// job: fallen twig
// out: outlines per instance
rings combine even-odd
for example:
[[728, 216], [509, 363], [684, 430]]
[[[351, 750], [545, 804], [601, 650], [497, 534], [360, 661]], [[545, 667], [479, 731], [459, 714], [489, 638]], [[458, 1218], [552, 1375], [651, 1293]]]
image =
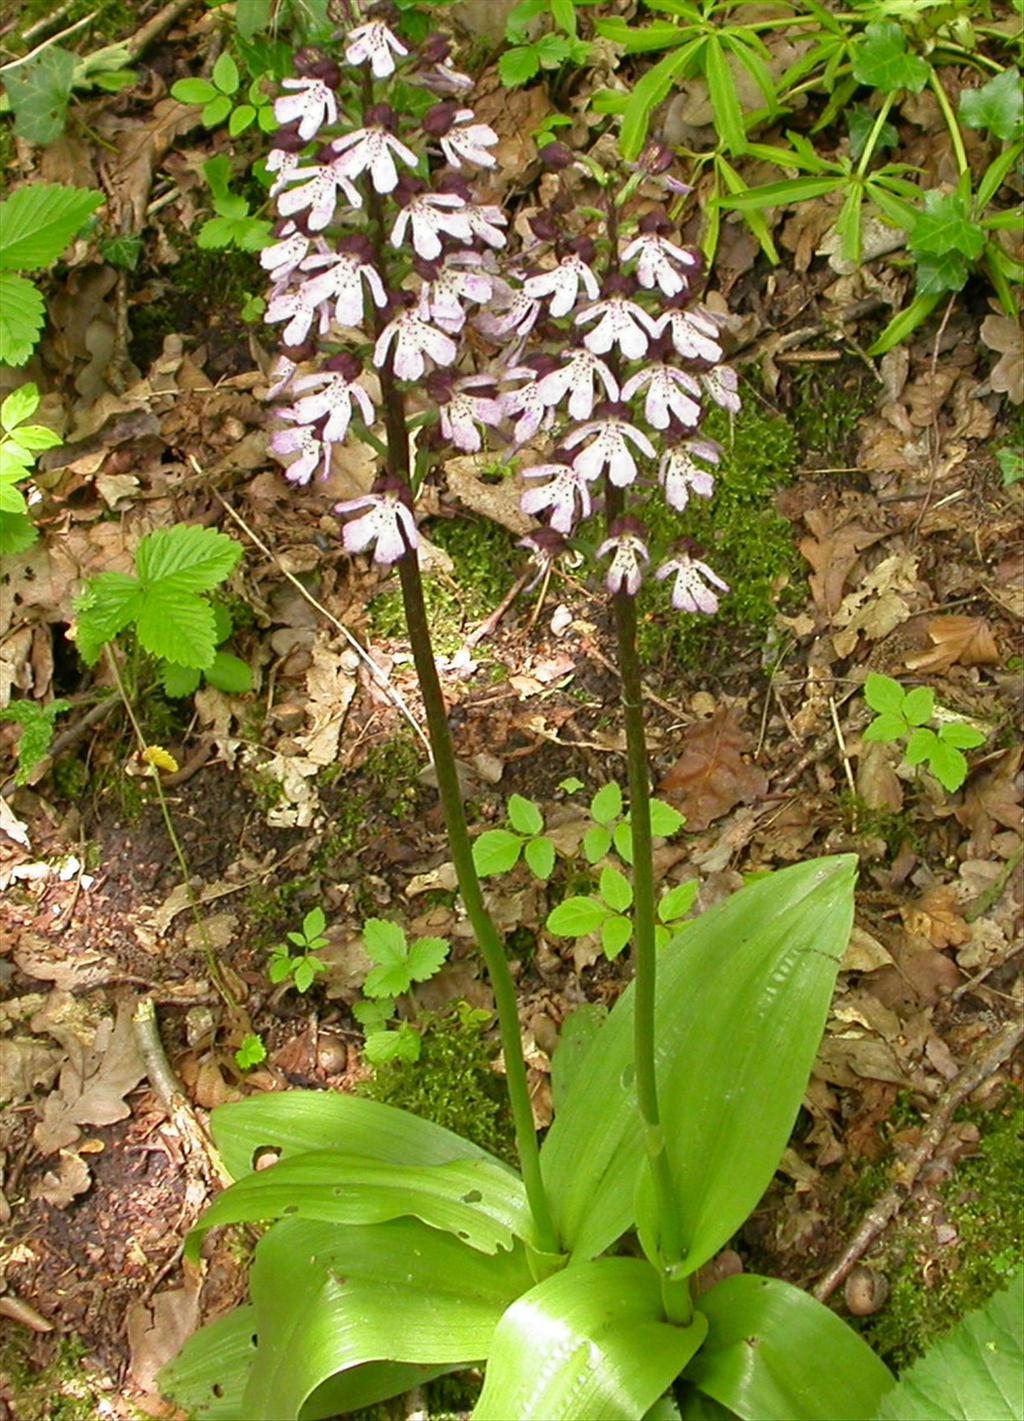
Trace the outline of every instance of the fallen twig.
[[935, 1152], [949, 1128], [954, 1114], [962, 1102], [1000, 1068], [1024, 1038], [1024, 1022], [1011, 1022], [1004, 1027], [981, 1056], [962, 1070], [937, 1100], [918, 1146], [901, 1170], [901, 1178], [869, 1210], [846, 1249], [814, 1290], [814, 1296], [824, 1303], [843, 1282], [851, 1270], [896, 1215], [909, 1196], [923, 1167]]

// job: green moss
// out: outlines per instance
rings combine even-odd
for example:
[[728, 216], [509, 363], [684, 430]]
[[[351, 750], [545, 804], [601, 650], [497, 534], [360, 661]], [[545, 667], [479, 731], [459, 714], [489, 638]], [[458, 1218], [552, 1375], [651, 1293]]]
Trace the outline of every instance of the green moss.
[[670, 605], [671, 582], [647, 581], [640, 596], [639, 652], [647, 665], [671, 663], [715, 669], [734, 662], [739, 647], [753, 635], [761, 638], [779, 610], [800, 595], [793, 583], [801, 565], [789, 522], [774, 509], [774, 493], [792, 481], [799, 451], [790, 421], [763, 409], [755, 396], [750, 394], [731, 428], [728, 419], [718, 411], [709, 418], [704, 431], [722, 444], [724, 451], [712, 500], [693, 498], [682, 516], [668, 509], [660, 498], [653, 500], [645, 514], [652, 545], [652, 562], [668, 553], [674, 540], [685, 534], [705, 548], [708, 562], [731, 587], [714, 619], [675, 612]]
[[31, 1360], [24, 1334], [11, 1328], [0, 1348], [0, 1370], [9, 1380], [17, 1407], [17, 1421], [93, 1421], [99, 1414], [104, 1392], [90, 1384], [89, 1371], [84, 1362], [87, 1348], [74, 1336], [56, 1339], [54, 1354], [48, 1363], [40, 1368]]
[[488, 1033], [488, 1022], [478, 1020], [477, 1014], [463, 1004], [430, 1019], [424, 1027], [420, 1060], [413, 1064], [394, 1062], [376, 1069], [373, 1080], [363, 1085], [361, 1092], [378, 1101], [401, 1108], [445, 1127], [504, 1159], [515, 1162], [514, 1133], [502, 1078], [490, 1068], [496, 1051]]
[[[71, 0], [69, 7], [61, 14], [60, 21], [53, 29], [62, 29], [88, 15], [93, 17], [88, 27], [76, 34], [72, 43], [77, 53], [86, 54], [97, 47], [97, 42], [111, 43], [132, 34], [139, 26], [138, 6], [129, 6], [122, 0]], [[20, 38], [22, 32], [38, 21], [52, 14], [58, 8], [53, 0], [25, 0], [19, 9], [13, 48], [22, 53], [28, 48]], [[83, 43], [83, 38], [87, 38], [90, 43]]]
[[227, 250], [203, 250], [197, 247], [192, 236], [181, 231], [175, 235], [174, 243], [179, 259], [163, 282], [161, 299], [147, 303], [133, 302], [131, 313], [131, 352], [133, 360], [144, 370], [161, 353], [165, 336], [180, 333], [214, 343], [219, 347], [235, 343], [243, 353], [247, 348], [247, 330], [239, 315], [248, 294], [261, 292], [267, 283], [256, 253]]
[[856, 451], [855, 441], [861, 419], [874, 408], [877, 389], [863, 364], [850, 361], [837, 366], [831, 364], [824, 367], [812, 364], [796, 368], [793, 378], [794, 403], [792, 417], [802, 452], [802, 462], [809, 467], [826, 468], [845, 468], [853, 464]]
[[917, 822], [911, 810], [894, 811], [870, 808], [860, 796], [844, 791], [839, 794], [839, 805], [843, 821], [849, 833], [865, 838], [879, 838], [883, 840], [890, 855], [895, 855], [905, 845], [916, 851], [921, 848], [922, 838]]
[[[460, 648], [469, 629], [487, 617], [497, 607], [514, 578], [513, 546], [507, 533], [495, 524], [459, 518], [432, 521], [429, 530], [430, 540], [450, 555], [454, 565], [451, 574], [429, 573], [424, 577], [424, 595], [435, 649], [449, 656]], [[369, 607], [370, 624], [380, 638], [402, 640], [407, 637], [401, 595], [397, 586], [389, 586], [375, 597]]]
[[[891, 1293], [883, 1311], [863, 1323], [862, 1331], [873, 1347], [897, 1370], [907, 1366], [968, 1312], [983, 1305], [993, 1293], [1005, 1286], [1011, 1273], [1024, 1262], [1024, 1214], [1020, 1186], [1024, 1149], [1024, 1096], [1015, 1089], [997, 1110], [963, 1110], [957, 1118], [972, 1120], [982, 1132], [978, 1155], [958, 1163], [954, 1175], [938, 1191], [946, 1220], [957, 1230], [957, 1242], [944, 1247], [936, 1246], [934, 1228], [912, 1217], [896, 1228], [882, 1264], [890, 1281]], [[886, 1166], [874, 1166], [873, 1199], [892, 1183]]]

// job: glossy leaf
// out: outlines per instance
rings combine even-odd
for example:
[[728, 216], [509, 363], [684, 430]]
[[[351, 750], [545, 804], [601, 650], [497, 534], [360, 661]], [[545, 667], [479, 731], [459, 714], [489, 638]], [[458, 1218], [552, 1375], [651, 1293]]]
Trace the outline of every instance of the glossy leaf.
[[706, 1323], [698, 1313], [689, 1327], [680, 1328], [664, 1322], [658, 1277], [650, 1266], [638, 1259], [608, 1258], [573, 1265], [544, 1280], [514, 1302], [499, 1322], [491, 1344], [484, 1387], [473, 1414], [473, 1421], [621, 1421], [641, 1420], [694, 1354], [706, 1334]]
[[303, 1410], [307, 1398], [337, 1373], [366, 1363], [387, 1361], [442, 1366], [462, 1366], [487, 1356], [495, 1327], [510, 1304], [533, 1285], [522, 1249], [490, 1256], [475, 1252], [448, 1235], [409, 1218], [362, 1228], [291, 1219], [276, 1223], [258, 1244], [250, 1279], [259, 1344], [243, 1400], [245, 1421], [293, 1421]]
[[312, 1152], [279, 1162], [244, 1177], [212, 1201], [189, 1236], [187, 1253], [195, 1259], [208, 1229], [227, 1224], [262, 1221], [288, 1216], [350, 1225], [375, 1224], [410, 1215], [451, 1234], [485, 1254], [512, 1247], [514, 1235], [533, 1242], [531, 1219], [522, 1182], [507, 1170], [486, 1160], [464, 1160], [426, 1167], [395, 1165], [333, 1150]]
[[584, 1003], [573, 1011], [562, 1023], [551, 1065], [551, 1084], [556, 1114], [561, 1109], [570, 1085], [592, 1039], [607, 1016], [607, 1009], [604, 1005]]
[[[679, 1194], [688, 1272], [702, 1265], [744, 1221], [767, 1186], [790, 1133], [818, 1045], [837, 969], [849, 935], [856, 858], [844, 856], [807, 862], [763, 877], [695, 920], [659, 954], [656, 1023], [658, 1077], [666, 1142]], [[634, 1196], [643, 1154], [632, 1067], [633, 987], [629, 987], [592, 1042], [542, 1148], [542, 1165], [559, 1234], [575, 1258], [591, 1257], [605, 1249], [635, 1222]]]
[[243, 1394], [251, 1366], [256, 1354], [256, 1313], [253, 1306], [240, 1306], [200, 1329], [189, 1338], [173, 1360], [160, 1370], [157, 1379], [161, 1394], [174, 1402], [195, 1421], [240, 1421]]
[[271, 1155], [287, 1159], [311, 1150], [336, 1149], [371, 1160], [400, 1165], [430, 1166], [456, 1160], [484, 1159], [494, 1162], [494, 1157], [460, 1136], [426, 1120], [396, 1108], [356, 1096], [317, 1091], [293, 1091], [254, 1097], [215, 1108], [211, 1116], [211, 1131], [222, 1162], [235, 1180], [250, 1174], [261, 1160]]
[[872, 1421], [882, 1399], [895, 1383], [891, 1372], [852, 1328], [810, 1295], [784, 1281], [741, 1274], [721, 1283], [699, 1299], [698, 1308], [710, 1324], [706, 1342], [685, 1370], [685, 1377], [744, 1421], [763, 1421], [767, 1417], [785, 1417], [787, 1421]]

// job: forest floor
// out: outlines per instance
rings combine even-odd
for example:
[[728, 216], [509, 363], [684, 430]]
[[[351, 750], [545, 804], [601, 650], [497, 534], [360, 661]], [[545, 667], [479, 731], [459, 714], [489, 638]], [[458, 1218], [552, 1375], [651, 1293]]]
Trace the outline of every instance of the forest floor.
[[[287, 1088], [366, 1089], [508, 1146], [490, 1032], [454, 1005], [491, 1006], [456, 896], [393, 577], [345, 558], [330, 505], [366, 485], [358, 456], [306, 491], [287, 485], [268, 454], [261, 401], [270, 342], [238, 309], [262, 284], [255, 257], [199, 251], [192, 235], [206, 198], [199, 167], [227, 141], [167, 95], [172, 80], [207, 70], [223, 29], [197, 4], [151, 42], [133, 88], [75, 103], [63, 137], [44, 149], [5, 137], [7, 180], [98, 185], [108, 194], [107, 228], [140, 238], [135, 269], [113, 265], [84, 239], [47, 281], [48, 334], [27, 370], [0, 369], [0, 396], [31, 377], [65, 443], [44, 459], [36, 545], [8, 562], [0, 592], [0, 697], [70, 701], [50, 759], [15, 786], [16, 726], [2, 725], [0, 1016], [0, 1414], [27, 1421], [164, 1413], [152, 1379], [187, 1334], [242, 1295], [245, 1250], [223, 1239], [200, 1275], [182, 1269], [182, 1240], [218, 1182], [203, 1135], [209, 1109], [249, 1093]], [[1020, 1263], [1021, 1018], [1024, 482], [1008, 483], [996, 454], [1022, 445], [1020, 336], [994, 389], [990, 293], [973, 283], [880, 362], [864, 354], [909, 280], [891, 254], [844, 275], [818, 249], [834, 213], [813, 204], [775, 217], [784, 260], [771, 268], [741, 222], [726, 221], [710, 285], [729, 319], [745, 410], [717, 432], [728, 450], [711, 532], [738, 595], [721, 619], [690, 629], [652, 602], [642, 617], [649, 736], [659, 793], [687, 815], [684, 831], [657, 850], [664, 884], [699, 878], [698, 910], [718, 902], [750, 873], [841, 850], [860, 856], [857, 921], [800, 1121], [775, 1183], [734, 1247], [744, 1266], [819, 1285], [894, 1183], [906, 1186], [897, 1221], [863, 1246], [833, 1300], [898, 1365]], [[609, 616], [583, 580], [563, 575], [508, 600], [520, 574], [518, 488], [484, 459], [448, 463], [426, 521], [428, 582], [451, 717], [473, 827], [500, 824], [511, 792], [534, 800], [564, 854], [577, 853], [590, 793], [625, 774]], [[84, 578], [129, 567], [140, 535], [178, 521], [220, 528], [243, 541], [246, 555], [231, 585], [232, 649], [254, 669], [255, 693], [165, 699], [143, 657], [127, 654], [123, 670], [141, 735], [178, 762], [162, 783], [188, 881], [120, 701], [101, 666], [87, 671], [67, 635]], [[522, 867], [493, 886], [489, 902], [513, 956], [538, 1125], [550, 1121], [549, 1058], [562, 1019], [581, 1001], [614, 1002], [630, 971], [586, 938], [571, 947], [544, 931], [550, 896], [576, 873], [568, 856], [549, 889]], [[359, 935], [368, 915], [453, 941], [452, 960], [407, 1003], [426, 1043], [419, 1066], [367, 1067], [352, 1010], [369, 966]], [[962, 788], [950, 793], [895, 745], [866, 742], [868, 672], [931, 688], [940, 708], [985, 733]], [[491, 68], [479, 74], [478, 106], [502, 138], [502, 191], [522, 214], [537, 205], [540, 172], [529, 135], [552, 109], [543, 86], [503, 93]], [[324, 970], [306, 994], [268, 980], [269, 951], [317, 905], [326, 915]], [[140, 999], [153, 1002], [163, 1055], [188, 1104], [172, 1117], [133, 1020]], [[923, 113], [901, 118], [896, 158], [943, 168], [942, 143]], [[100, 5], [120, 39], [157, 8]], [[262, 1038], [267, 1059], [243, 1071], [234, 1055], [249, 1035]]]

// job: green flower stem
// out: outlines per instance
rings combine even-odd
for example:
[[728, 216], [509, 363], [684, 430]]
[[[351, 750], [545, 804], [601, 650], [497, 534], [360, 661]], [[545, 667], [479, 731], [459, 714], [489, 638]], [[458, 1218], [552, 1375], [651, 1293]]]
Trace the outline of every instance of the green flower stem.
[[[409, 554], [398, 562], [406, 620], [423, 701], [450, 849], [463, 902], [486, 966], [495, 998], [505, 1065], [507, 1089], [513, 1114], [516, 1142], [526, 1191], [537, 1232], [538, 1248], [544, 1253], [559, 1253], [560, 1248], [542, 1181], [539, 1149], [533, 1119], [520, 1034], [516, 992], [502, 943], [484, 903], [480, 884], [474, 865], [444, 700], [434, 658], [418, 560]], [[387, 406], [398, 392], [394, 390], [389, 374], [381, 373]]]
[[653, 1185], [660, 1232], [659, 1243], [663, 1273], [663, 1302], [670, 1321], [686, 1325], [693, 1315], [688, 1283], [671, 1280], [668, 1276], [684, 1255], [673, 1181], [660, 1120], [655, 1063], [656, 948], [650, 797], [640, 664], [636, 646], [636, 599], [619, 592], [613, 599], [627, 749], [627, 771], [633, 848], [634, 938], [634, 1062], [639, 1110], [645, 1126], [645, 1146]]

